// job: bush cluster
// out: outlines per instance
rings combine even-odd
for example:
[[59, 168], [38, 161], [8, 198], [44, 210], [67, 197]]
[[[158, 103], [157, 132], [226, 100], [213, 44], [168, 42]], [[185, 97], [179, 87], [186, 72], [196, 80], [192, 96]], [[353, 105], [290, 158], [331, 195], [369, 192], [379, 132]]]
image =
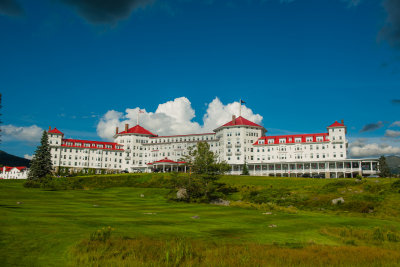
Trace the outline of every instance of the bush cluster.
[[90, 241], [99, 241], [104, 242], [110, 239], [112, 231], [115, 230], [109, 226], [108, 227], [104, 227], [90, 234]]

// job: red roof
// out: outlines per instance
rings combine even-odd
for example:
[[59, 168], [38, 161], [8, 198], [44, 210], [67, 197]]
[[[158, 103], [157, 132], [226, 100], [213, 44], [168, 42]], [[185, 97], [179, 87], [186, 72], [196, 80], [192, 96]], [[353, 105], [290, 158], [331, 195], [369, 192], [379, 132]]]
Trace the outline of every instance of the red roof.
[[187, 162], [181, 162], [183, 161], [177, 162], [172, 160], [167, 158], [167, 157], [161, 160], [155, 161], [151, 163], [148, 163], [148, 165], [151, 165], [159, 163], [163, 163], [178, 164], [183, 164]]
[[220, 127], [235, 126], [243, 125], [246, 126], [251, 126], [263, 128], [263, 127], [242, 117], [241, 116], [237, 118], [234, 121], [232, 120]]
[[48, 133], [59, 134], [64, 134], [55, 127], [54, 129], [48, 131]]
[[194, 136], [209, 135], [215, 135], [215, 133], [201, 133], [199, 134], [194, 134], [178, 135], [162, 136], [155, 136], [150, 138], [163, 138], [178, 137]]
[[4, 167], [5, 169], [6, 172], [10, 171], [13, 167], [5, 166], [2, 168], [2, 171]]
[[21, 171], [27, 168], [26, 166], [13, 167], [5, 166], [3, 167], [7, 168], [4, 170], [7, 172], [11, 171], [13, 168], [17, 168], [20, 172]]
[[[67, 147], [88, 148], [96, 149], [113, 150], [119, 150], [123, 151], [122, 146], [123, 148], [123, 145], [116, 143], [112, 142], [94, 141], [83, 140], [69, 139], [63, 139], [62, 142], [61, 146], [63, 147]], [[103, 147], [98, 147], [98, 145], [103, 145]], [[107, 146], [111, 146], [112, 147], [107, 147]]]
[[334, 121], [336, 122], [331, 125], [326, 128], [339, 127], [345, 127], [345, 125], [336, 121]]
[[128, 129], [127, 131], [123, 131], [117, 134], [125, 134], [129, 133], [138, 134], [147, 135], [158, 136], [154, 134], [147, 130], [141, 126], [139, 125], [137, 125], [133, 127]]
[[[329, 140], [328, 138], [327, 140], [328, 134], [329, 133], [316, 133], [314, 134], [302, 134], [290, 135], [270, 136], [265, 136], [258, 139], [254, 144], [255, 145], [264, 145], [268, 144], [268, 140], [273, 140], [275, 141], [271, 144], [280, 144], [280, 139], [285, 139], [285, 143], [296, 143], [294, 138], [301, 138], [301, 142], [297, 142], [300, 143], [305, 143], [307, 137], [312, 137], [312, 141], [310, 142], [317, 142], [316, 137], [323, 137], [322, 141], [317, 141], [320, 142], [328, 142]], [[264, 140], [264, 144], [260, 144], [259, 142], [260, 140]]]

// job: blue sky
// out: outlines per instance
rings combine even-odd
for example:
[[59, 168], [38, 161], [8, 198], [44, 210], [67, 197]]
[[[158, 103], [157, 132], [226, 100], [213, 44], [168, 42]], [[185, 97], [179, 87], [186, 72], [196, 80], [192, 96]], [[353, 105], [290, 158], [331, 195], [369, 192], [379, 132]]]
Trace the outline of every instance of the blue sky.
[[[41, 131], [51, 125], [63, 131], [67, 137], [98, 140], [110, 138], [104, 127], [113, 128], [128, 121], [134, 125], [134, 109], [138, 107], [147, 111], [140, 122], [155, 132], [164, 134], [185, 133], [191, 130], [206, 130], [238, 109], [232, 103], [244, 98], [248, 109], [245, 114], [261, 123], [272, 134], [324, 132], [332, 122], [343, 119], [348, 127], [348, 137], [361, 152], [353, 156], [372, 156], [382, 154], [400, 154], [400, 63], [400, 4], [395, 0], [346, 1], [342, 0], [289, 1], [269, 0], [206, 0], [202, 1], [178, 0], [171, 1], [150, 0], [80, 0], [0, 0], [0, 91], [2, 95], [3, 140], [0, 149], [19, 156], [32, 154], [39, 140]], [[210, 113], [211, 102], [221, 112]], [[203, 122], [204, 114], [213, 122]], [[167, 129], [161, 128], [165, 123], [173, 125]], [[153, 117], [163, 111], [165, 116]], [[195, 116], [187, 116], [193, 111]]]

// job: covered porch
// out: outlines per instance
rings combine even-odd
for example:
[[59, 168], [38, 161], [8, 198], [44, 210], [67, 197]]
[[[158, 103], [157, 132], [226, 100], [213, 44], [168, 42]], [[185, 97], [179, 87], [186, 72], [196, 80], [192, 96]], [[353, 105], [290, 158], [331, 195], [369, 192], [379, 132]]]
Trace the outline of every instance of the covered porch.
[[164, 159], [152, 162], [153, 163], [147, 163], [147, 166], [148, 172], [160, 172], [164, 173], [169, 172], [185, 172], [187, 171], [186, 162], [180, 161], [174, 161], [165, 157]]

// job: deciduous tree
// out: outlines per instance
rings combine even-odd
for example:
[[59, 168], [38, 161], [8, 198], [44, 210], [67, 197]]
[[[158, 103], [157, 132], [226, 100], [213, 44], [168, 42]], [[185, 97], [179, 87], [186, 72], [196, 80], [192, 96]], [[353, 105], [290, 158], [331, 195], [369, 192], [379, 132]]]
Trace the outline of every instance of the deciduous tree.
[[196, 146], [189, 148], [188, 154], [183, 159], [193, 174], [189, 174], [189, 179], [184, 182], [186, 184], [180, 185], [186, 188], [189, 200], [193, 201], [207, 201], [221, 197], [223, 194], [225, 184], [219, 183], [217, 181], [221, 175], [228, 171], [230, 167], [227, 163], [218, 159], [218, 155], [211, 151], [208, 142], [198, 142]]

